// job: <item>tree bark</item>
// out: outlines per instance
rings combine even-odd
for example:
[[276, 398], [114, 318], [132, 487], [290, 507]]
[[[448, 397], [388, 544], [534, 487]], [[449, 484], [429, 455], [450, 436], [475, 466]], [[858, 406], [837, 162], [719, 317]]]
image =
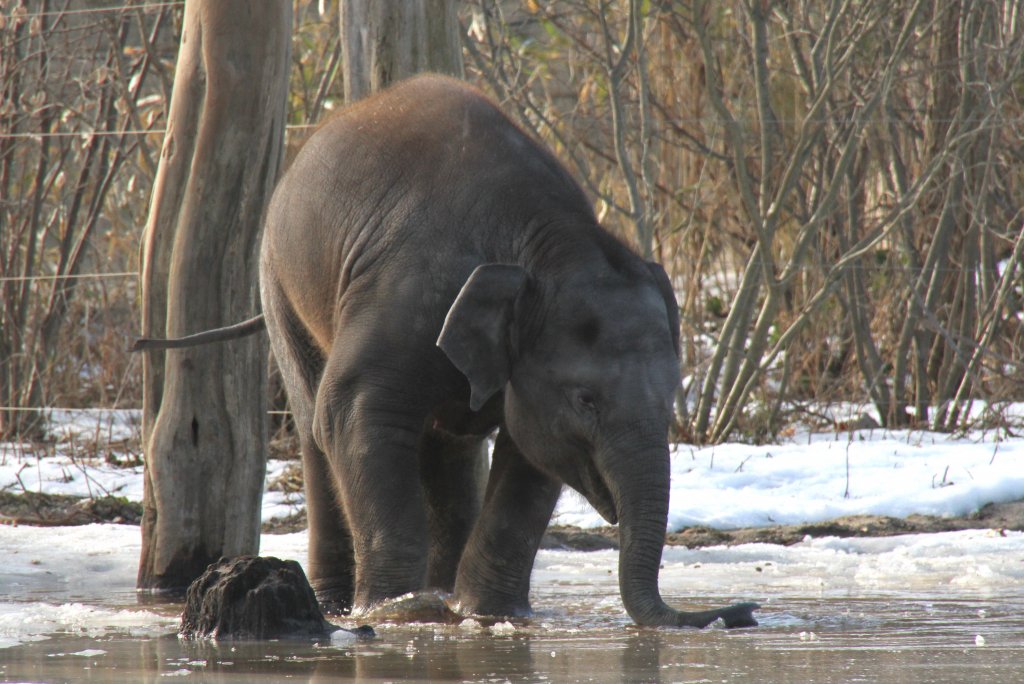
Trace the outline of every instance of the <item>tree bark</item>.
[[[169, 118], [142, 246], [143, 336], [176, 337], [248, 318], [259, 309], [257, 266], [261, 217], [281, 164], [288, 78], [292, 7], [290, 0], [189, 0], [186, 6]], [[142, 548], [137, 585], [142, 589], [183, 589], [219, 556], [258, 553], [262, 488], [265, 475], [266, 439], [265, 413], [266, 341], [259, 336], [229, 343], [147, 354], [144, 361], [144, 401], [143, 434], [146, 462]]]
[[353, 102], [392, 83], [420, 72], [429, 71], [462, 77], [463, 69], [456, 2], [452, 0], [342, 0], [340, 11], [340, 28], [342, 39], [342, 64], [346, 102]]

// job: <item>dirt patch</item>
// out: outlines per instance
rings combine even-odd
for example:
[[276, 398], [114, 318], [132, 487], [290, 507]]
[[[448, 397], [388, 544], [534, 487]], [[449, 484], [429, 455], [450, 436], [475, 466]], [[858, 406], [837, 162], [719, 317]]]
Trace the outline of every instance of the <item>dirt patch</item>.
[[[34, 492], [13, 493], [0, 490], [0, 524], [38, 526], [72, 526], [103, 522], [121, 524], [137, 525], [141, 523], [143, 508], [141, 503], [130, 501], [123, 497], [108, 496], [92, 498]], [[275, 518], [262, 524], [263, 533], [282, 534], [304, 530], [307, 525], [305, 510], [282, 519]]]
[[302, 531], [306, 529], [307, 525], [306, 511], [303, 509], [285, 518], [273, 518], [262, 523], [262, 532], [270, 534], [284, 534]]
[[[717, 545], [735, 545], [749, 543], [793, 545], [809, 537], [885, 537], [906, 534], [932, 533], [973, 529], [990, 529], [1002, 533], [1009, 530], [1024, 531], [1024, 501], [988, 505], [973, 514], [954, 518], [918, 515], [901, 518], [867, 515], [848, 516], [825, 522], [812, 524], [720, 530], [704, 527], [693, 527], [667, 534], [666, 541], [667, 545], [695, 548]], [[555, 527], [550, 529], [542, 547], [587, 550], [618, 547], [617, 530], [611, 527], [588, 530]], [[602, 546], [594, 538], [602, 539], [607, 545]]]
[[16, 494], [0, 491], [0, 524], [44, 526], [70, 526], [104, 522], [137, 525], [142, 521], [142, 503], [130, 501], [123, 497], [108, 496], [89, 498], [31, 492]]
[[570, 526], [550, 526], [541, 541], [541, 548], [547, 549], [564, 550], [591, 551], [610, 549], [617, 549], [619, 545], [617, 528], [611, 527], [604, 527], [590, 530], [586, 530]]
[[[701, 527], [688, 528], [666, 535], [667, 545], [695, 548], [717, 545], [735, 545], [749, 543], [792, 545], [808, 537], [884, 537], [904, 534], [929, 533], [975, 529], [990, 529], [1002, 532], [1009, 530], [1024, 530], [1024, 501], [989, 504], [973, 514], [955, 518], [915, 515], [904, 518], [862, 515], [849, 516], [822, 523], [723, 530]], [[31, 492], [21, 493], [0, 492], [0, 524], [55, 526], [79, 525], [100, 522], [139, 524], [142, 516], [142, 504], [119, 497], [84, 498]], [[542, 540], [541, 548], [586, 551], [618, 548], [618, 531], [613, 526], [586, 530], [569, 526], [550, 526]], [[288, 517], [264, 522], [263, 533], [281, 534], [301, 531], [308, 526], [304, 510]]]

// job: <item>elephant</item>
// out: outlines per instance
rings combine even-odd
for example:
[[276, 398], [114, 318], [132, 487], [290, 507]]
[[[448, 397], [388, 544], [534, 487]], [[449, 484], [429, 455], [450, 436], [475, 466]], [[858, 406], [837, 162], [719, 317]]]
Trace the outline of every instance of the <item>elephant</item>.
[[[528, 616], [531, 566], [564, 484], [581, 493], [605, 520], [620, 527], [619, 582], [624, 609], [637, 625], [703, 627], [721, 618], [728, 627], [755, 626], [753, 602], [691, 613], [669, 607], [660, 596], [658, 574], [666, 532], [670, 483], [669, 431], [679, 373], [679, 312], [669, 277], [600, 226], [585, 192], [550, 152], [510, 120], [490, 98], [462, 81], [430, 74], [416, 76], [340, 110], [311, 134], [279, 182], [267, 208], [260, 255], [260, 292], [264, 320], [288, 397], [302, 453], [309, 531], [307, 573], [319, 599], [343, 611], [364, 612], [388, 599], [429, 588], [447, 592], [460, 615]], [[489, 473], [485, 448], [494, 437]]]

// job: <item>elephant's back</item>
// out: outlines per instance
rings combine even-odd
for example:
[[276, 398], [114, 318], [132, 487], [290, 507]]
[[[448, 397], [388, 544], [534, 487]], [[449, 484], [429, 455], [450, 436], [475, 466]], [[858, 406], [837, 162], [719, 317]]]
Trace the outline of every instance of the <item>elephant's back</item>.
[[[433, 74], [410, 79], [346, 108], [325, 122], [307, 141], [278, 185], [269, 209], [264, 242], [264, 262], [279, 263], [284, 288], [308, 297], [313, 290], [336, 303], [355, 287], [357, 292], [409, 285], [410, 274], [430, 270], [411, 286], [431, 288], [441, 300], [455, 295], [467, 275], [481, 262], [516, 262], [515, 252], [529, 223], [544, 213], [581, 213], [592, 216], [589, 201], [555, 157], [512, 123], [489, 98], [460, 81]], [[307, 264], [303, 270], [291, 264]]]

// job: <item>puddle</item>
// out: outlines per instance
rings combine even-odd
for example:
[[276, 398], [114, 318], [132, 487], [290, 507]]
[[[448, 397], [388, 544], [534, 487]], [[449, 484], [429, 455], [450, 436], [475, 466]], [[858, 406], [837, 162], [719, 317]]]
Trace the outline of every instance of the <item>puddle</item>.
[[[351, 679], [492, 682], [516, 681], [759, 682], [1024, 682], [1024, 556], [1020, 538], [953, 534], [885, 541], [812, 540], [792, 548], [753, 545], [695, 551], [666, 549], [661, 587], [667, 602], [685, 609], [749, 600], [762, 602], [759, 628], [730, 631], [714, 627], [703, 631], [635, 628], [621, 608], [615, 575], [616, 553], [541, 552], [534, 572], [533, 619], [487, 627], [471, 621], [458, 626], [377, 624], [378, 639], [366, 642], [296, 642], [220, 643], [180, 641], [175, 635], [180, 604], [140, 603], [130, 588], [137, 551], [126, 544], [105, 557], [109, 572], [80, 575], [69, 565], [32, 574], [33, 564], [18, 565], [16, 552], [0, 575], [0, 681], [93, 681], [312, 682]], [[302, 559], [304, 536], [271, 539], [265, 553]], [[21, 548], [9, 540], [9, 551]]]
[[602, 615], [605, 596], [592, 593], [590, 601], [576, 600], [571, 613], [554, 607], [560, 593], [538, 596], [539, 614], [529, 622], [489, 629], [476, 626], [380, 626], [375, 641], [343, 644], [294, 642], [229, 643], [186, 642], [172, 635], [130, 634], [131, 628], [113, 629], [97, 636], [60, 634], [0, 651], [0, 677], [5, 681], [55, 681], [70, 680], [155, 682], [179, 679], [209, 682], [264, 681], [324, 681], [342, 678], [472, 681], [616, 681], [713, 682], [741, 680], [764, 682], [840, 682], [863, 681], [942, 682], [1019, 682], [1024, 680], [1024, 625], [1017, 601], [872, 599], [852, 601], [775, 599], [766, 604], [759, 628], [734, 631], [713, 628], [702, 632], [631, 627], [624, 617]]

